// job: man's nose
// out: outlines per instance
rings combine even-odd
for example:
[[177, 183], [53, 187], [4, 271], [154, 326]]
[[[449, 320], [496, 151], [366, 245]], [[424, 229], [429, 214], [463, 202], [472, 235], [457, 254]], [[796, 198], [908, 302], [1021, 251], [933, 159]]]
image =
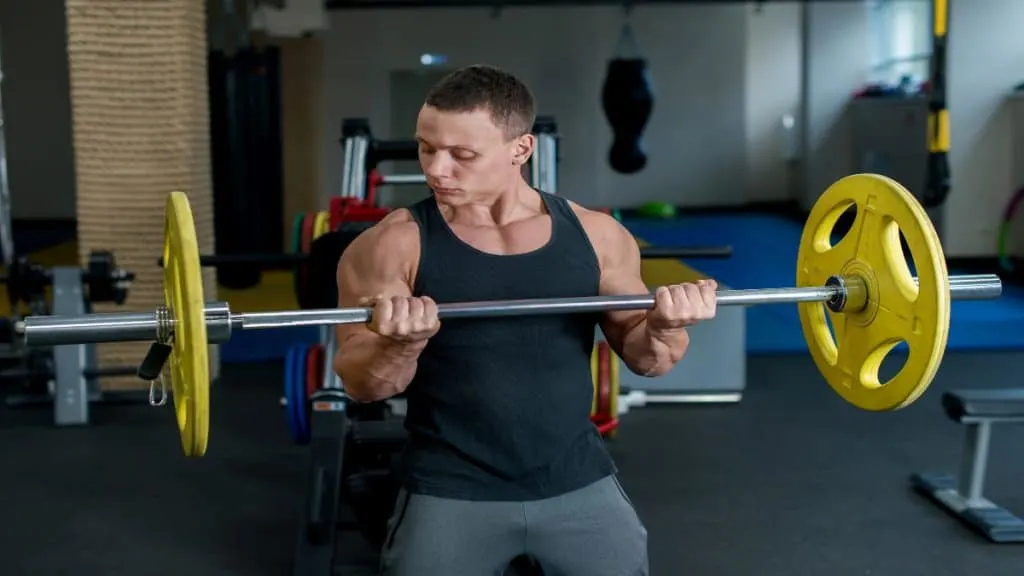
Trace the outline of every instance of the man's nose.
[[428, 157], [422, 159], [421, 167], [425, 175], [432, 178], [442, 178], [447, 177], [450, 173], [451, 164], [448, 155], [444, 153], [436, 153]]

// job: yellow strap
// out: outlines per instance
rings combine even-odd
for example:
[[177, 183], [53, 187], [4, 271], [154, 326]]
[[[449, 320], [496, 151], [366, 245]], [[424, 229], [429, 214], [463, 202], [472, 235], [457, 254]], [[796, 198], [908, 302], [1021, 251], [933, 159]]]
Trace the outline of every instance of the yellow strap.
[[939, 37], [945, 37], [947, 33], [948, 21], [948, 4], [947, 0], [933, 0], [932, 4], [934, 36]]
[[[928, 117], [927, 145], [930, 152], [948, 152], [950, 147], [950, 122], [948, 110], [943, 109]], [[936, 121], [939, 122], [936, 129]]]

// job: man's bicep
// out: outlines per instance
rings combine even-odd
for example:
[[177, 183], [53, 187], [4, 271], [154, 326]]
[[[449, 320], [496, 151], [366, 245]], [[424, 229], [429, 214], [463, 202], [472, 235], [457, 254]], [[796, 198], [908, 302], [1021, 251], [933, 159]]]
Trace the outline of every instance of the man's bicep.
[[358, 306], [364, 299], [379, 296], [411, 296], [411, 290], [407, 282], [401, 266], [366, 254], [353, 254], [350, 259], [344, 256], [339, 263], [337, 275], [339, 306]]
[[[411, 291], [406, 280], [402, 263], [382, 254], [376, 239], [360, 237], [350, 245], [339, 261], [337, 272], [338, 302], [340, 307], [358, 307], [367, 305], [367, 300], [379, 296], [396, 296], [411, 295]], [[352, 335], [366, 332], [367, 328], [363, 324], [337, 325], [339, 344]], [[391, 258], [397, 255], [393, 251]]]
[[[649, 294], [649, 290], [643, 281], [639, 248], [631, 234], [616, 222], [618, 228], [605, 247], [599, 249], [603, 252], [600, 292], [603, 296], [641, 295]], [[606, 311], [601, 322], [602, 331], [612, 348], [620, 353], [623, 340], [630, 331], [642, 322], [646, 314], [646, 310]]]

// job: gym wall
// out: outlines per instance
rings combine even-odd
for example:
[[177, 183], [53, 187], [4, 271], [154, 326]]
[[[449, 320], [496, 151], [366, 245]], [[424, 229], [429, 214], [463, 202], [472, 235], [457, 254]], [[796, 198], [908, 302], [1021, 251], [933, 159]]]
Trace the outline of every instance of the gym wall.
[[806, 145], [802, 164], [802, 175], [797, 198], [802, 208], [809, 209], [827, 187], [840, 178], [856, 171], [852, 148], [852, 133], [847, 108], [851, 95], [863, 85], [869, 74], [867, 10], [862, 2], [809, 4], [804, 6], [803, 31], [807, 40], [807, 50], [801, 54], [804, 80], [802, 87], [802, 127]]
[[[1024, 157], [1014, 154], [1011, 89], [1024, 80], [1024, 38], [1020, 24], [1024, 19], [1024, 3], [1017, 0], [972, 0], [968, 2], [951, 2], [949, 64], [949, 102], [951, 118], [951, 149], [952, 191], [946, 206], [945, 251], [950, 256], [990, 255], [994, 253], [998, 226], [1002, 218], [1002, 212], [1014, 189], [1024, 184], [1024, 176], [1019, 167], [1024, 164]], [[1024, 241], [1021, 237], [1022, 226], [1015, 226], [1017, 256], [1024, 256]]]
[[[748, 4], [746, 11], [747, 28], [744, 84], [747, 158], [745, 197], [748, 202], [769, 202], [793, 197], [797, 186], [801, 137], [800, 130], [801, 68], [800, 57], [803, 48], [800, 24], [800, 5], [796, 3], [769, 3], [759, 7]], [[787, 115], [795, 121], [794, 126], [786, 128], [781, 120]]]

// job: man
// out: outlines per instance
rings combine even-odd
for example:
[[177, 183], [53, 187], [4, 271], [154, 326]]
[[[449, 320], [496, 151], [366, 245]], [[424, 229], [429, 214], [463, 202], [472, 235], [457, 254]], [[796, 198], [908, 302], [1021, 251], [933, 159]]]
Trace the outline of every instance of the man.
[[657, 288], [654, 309], [593, 314], [543, 315], [438, 321], [437, 303], [504, 299], [551, 298], [649, 293], [642, 280], [638, 244], [613, 218], [529, 187], [521, 174], [534, 149], [534, 98], [526, 86], [510, 74], [491, 67], [473, 66], [451, 73], [429, 92], [417, 120], [420, 163], [434, 197], [390, 214], [351, 243], [338, 264], [340, 306], [373, 305], [372, 322], [367, 326], [339, 326], [335, 369], [355, 401], [379, 401], [405, 392], [409, 438], [400, 471], [402, 485], [381, 557], [381, 573], [391, 576], [479, 576], [500, 574], [515, 556], [530, 555], [549, 576], [631, 576], [648, 574], [646, 531], [616, 478], [614, 465], [589, 417], [592, 400], [590, 357], [596, 324], [631, 371], [646, 376], [662, 375], [681, 359], [688, 345], [687, 326], [715, 315], [715, 283], [711, 281]]

